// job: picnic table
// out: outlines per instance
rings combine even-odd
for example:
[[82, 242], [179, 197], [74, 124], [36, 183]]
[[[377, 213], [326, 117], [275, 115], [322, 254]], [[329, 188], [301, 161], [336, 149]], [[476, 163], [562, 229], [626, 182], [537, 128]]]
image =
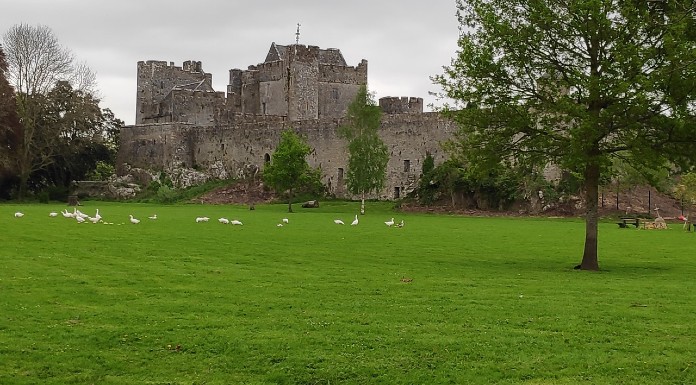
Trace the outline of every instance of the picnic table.
[[640, 223], [640, 219], [635, 217], [620, 217], [618, 222], [617, 223], [620, 228], [626, 228], [630, 225], [634, 225], [637, 229], [639, 227]]

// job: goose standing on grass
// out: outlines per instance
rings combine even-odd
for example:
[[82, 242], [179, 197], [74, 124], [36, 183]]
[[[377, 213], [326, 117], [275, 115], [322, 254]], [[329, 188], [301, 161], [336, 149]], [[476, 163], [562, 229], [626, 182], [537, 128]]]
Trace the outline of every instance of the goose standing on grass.
[[147, 217], [152, 220], [156, 220], [157, 218], [157, 214], [152, 214], [154, 215]]
[[344, 225], [344, 222], [343, 221], [339, 219], [335, 219], [334, 222], [336, 224], [340, 225]]
[[352, 221], [351, 225], [354, 226], [358, 225], [359, 222], [358, 217], [359, 216], [355, 215], [355, 219]]
[[402, 219], [401, 221], [397, 226], [397, 227], [402, 228], [404, 227], [404, 222]]
[[84, 218], [80, 216], [76, 216], [74, 217], [78, 223], [83, 223], [85, 222], [85, 218]]
[[88, 217], [88, 220], [91, 222], [95, 224], [101, 221], [101, 217], [96, 217], [97, 216], [93, 217]]
[[[96, 209], [96, 213], [94, 218], [98, 219], [97, 220], [97, 222], [101, 220], [102, 218], [102, 217], [99, 213], [99, 209]], [[96, 223], [95, 221], [94, 223]]]
[[240, 221], [235, 219], [235, 220], [230, 221], [230, 224], [235, 225], [242, 225], [244, 224]]
[[20, 218], [24, 216], [25, 214], [21, 212], [15, 212], [14, 215], [16, 218]]
[[66, 208], [64, 211], [61, 211], [62, 216], [66, 218], [71, 218], [73, 217], [72, 213], [68, 212]]
[[50, 212], [49, 215], [51, 217], [57, 217], [58, 213], [56, 212]]
[[132, 224], [136, 224], [140, 223], [140, 220], [135, 218], [131, 215], [129, 215], [130, 219], [130, 221]]
[[204, 222], [208, 222], [209, 218], [207, 217], [197, 217], [196, 219], [196, 223]]
[[383, 222], [389, 227], [393, 226], [395, 222], [394, 223], [394, 218], [390, 218], [392, 219], [389, 221]]
[[219, 218], [218, 221], [223, 224], [228, 224], [231, 222], [226, 218]]
[[282, 221], [284, 224], [288, 224], [289, 223], [289, 219], [287, 218], [283, 218]]

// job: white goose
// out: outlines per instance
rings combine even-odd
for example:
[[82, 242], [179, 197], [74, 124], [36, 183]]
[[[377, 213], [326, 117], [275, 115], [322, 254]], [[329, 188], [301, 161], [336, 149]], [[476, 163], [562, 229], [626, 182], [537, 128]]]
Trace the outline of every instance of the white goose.
[[204, 222], [208, 222], [209, 218], [207, 217], [197, 217], [195, 221], [196, 221], [196, 223]]
[[339, 219], [335, 219], [334, 222], [336, 224], [340, 225], [344, 225], [344, 222], [343, 221]]
[[231, 222], [226, 218], [219, 218], [218, 221], [223, 224], [228, 224]]
[[389, 221], [384, 222], [386, 225], [390, 227], [394, 225], [395, 221], [394, 223], [394, 218], [390, 218], [392, 219]]
[[57, 217], [58, 213], [56, 212], [50, 212], [49, 215], [51, 217]]
[[21, 212], [15, 212], [14, 215], [16, 218], [20, 218], [24, 216], [25, 214]]
[[358, 225], [359, 222], [358, 217], [359, 216], [355, 215], [355, 219], [352, 221], [351, 225], [354, 226]]
[[154, 215], [147, 217], [152, 220], [156, 220], [157, 218], [157, 214], [152, 214]]
[[284, 224], [288, 224], [289, 223], [289, 219], [287, 218], [283, 218], [282, 221]]
[[244, 224], [240, 221], [235, 219], [235, 220], [230, 221], [230, 224], [235, 225], [242, 225]]
[[135, 218], [131, 215], [129, 215], [130, 219], [130, 222], [134, 224], [136, 224], [140, 223], [140, 220]]

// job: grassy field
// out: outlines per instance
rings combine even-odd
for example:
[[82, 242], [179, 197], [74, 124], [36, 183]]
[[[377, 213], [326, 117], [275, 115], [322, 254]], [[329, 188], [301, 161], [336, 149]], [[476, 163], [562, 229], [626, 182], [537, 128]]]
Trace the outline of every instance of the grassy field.
[[[580, 260], [584, 234], [584, 222], [569, 219], [485, 218], [397, 213], [382, 204], [371, 204], [357, 227], [348, 225], [359, 207], [357, 203], [331, 203], [315, 210], [296, 208], [297, 213], [287, 214], [285, 205], [258, 206], [254, 212], [240, 206], [169, 205], [165, 206], [87, 202], [80, 209], [91, 216], [98, 207], [104, 220], [115, 224], [79, 224], [62, 216], [50, 218], [47, 213], [64, 209], [63, 205], [0, 205], [0, 384], [563, 384], [696, 384], [696, 289], [696, 236], [673, 224], [669, 230], [619, 229], [614, 222], [600, 224], [600, 272], [582, 272], [571, 269]], [[406, 222], [404, 228], [388, 228], [382, 223], [392, 217]], [[243, 227], [217, 223], [218, 217], [242, 220]], [[210, 216], [210, 223], [194, 223], [197, 216]], [[137, 226], [128, 222], [129, 213], [142, 220]], [[334, 225], [334, 218], [343, 218], [345, 226]], [[276, 227], [285, 216], [290, 220], [284, 227]], [[26, 216], [13, 218], [18, 209]], [[146, 219], [156, 212], [158, 220]]]

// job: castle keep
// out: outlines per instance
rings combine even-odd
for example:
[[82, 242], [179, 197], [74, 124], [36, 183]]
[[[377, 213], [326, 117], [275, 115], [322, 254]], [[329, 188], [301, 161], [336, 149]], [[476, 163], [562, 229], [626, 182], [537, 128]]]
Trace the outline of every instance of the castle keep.
[[[180, 169], [194, 168], [214, 177], [240, 176], [248, 169], [262, 169], [277, 146], [282, 131], [291, 128], [303, 136], [313, 151], [307, 159], [311, 166], [321, 168], [323, 181], [331, 193], [341, 197], [349, 197], [345, 185], [348, 157], [346, 141], [338, 137], [338, 129], [343, 124], [346, 111], [361, 86], [367, 84], [367, 61], [363, 60], [355, 66], [348, 66], [339, 49], [294, 44], [285, 46], [272, 43], [264, 62], [250, 66], [245, 70], [231, 68], [226, 92], [215, 91], [212, 86], [212, 75], [204, 72], [200, 61], [185, 61], [181, 67], [162, 61], [138, 62], [137, 75], [136, 123], [122, 129], [118, 163], [133, 167], [173, 173]], [[423, 98], [409, 97], [388, 97], [378, 100], [383, 113], [380, 135], [390, 151], [386, 188], [376, 196], [383, 199], [399, 198], [414, 188], [419, 177], [423, 160], [429, 152], [439, 163], [445, 156], [439, 144], [452, 136], [454, 124], [435, 113], [423, 113]]]

